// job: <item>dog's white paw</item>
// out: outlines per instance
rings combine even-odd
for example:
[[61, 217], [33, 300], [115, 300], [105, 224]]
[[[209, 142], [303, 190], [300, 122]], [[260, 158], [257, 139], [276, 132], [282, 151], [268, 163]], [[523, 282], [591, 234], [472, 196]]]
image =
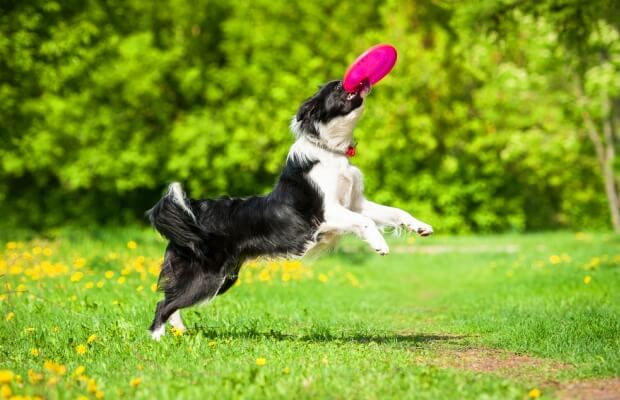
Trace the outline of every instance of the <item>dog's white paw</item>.
[[385, 255], [389, 254], [389, 247], [380, 232], [375, 228], [373, 229], [368, 229], [365, 236], [368, 243], [373, 249], [376, 252], [381, 255]]
[[421, 236], [428, 236], [434, 233], [432, 226], [429, 225], [420, 221], [415, 220], [417, 221], [408, 221], [404, 223], [403, 224], [408, 231], [417, 233]]
[[164, 336], [165, 332], [165, 326], [163, 323], [161, 326], [154, 330], [150, 332], [150, 335], [152, 339], [156, 341], [160, 341], [161, 337]]

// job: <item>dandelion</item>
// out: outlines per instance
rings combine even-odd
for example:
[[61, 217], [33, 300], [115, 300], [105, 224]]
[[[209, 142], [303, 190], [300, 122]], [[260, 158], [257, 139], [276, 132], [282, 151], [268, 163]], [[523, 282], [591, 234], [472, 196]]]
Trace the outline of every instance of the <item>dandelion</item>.
[[85, 259], [80, 257], [76, 257], [73, 262], [74, 267], [77, 269], [79, 269], [85, 266], [86, 262], [86, 260]]
[[57, 326], [55, 326], [52, 328], [52, 332], [54, 333], [58, 333], [60, 330], [61, 329]]
[[179, 329], [175, 327], [173, 327], [172, 330], [172, 332], [175, 337], [179, 337], [183, 335], [183, 330]]
[[266, 363], [266, 359], [261, 357], [262, 358], [257, 358], [256, 361], [256, 365], [260, 366], [264, 366]]
[[285, 374], [289, 374], [290, 372], [290, 368], [288, 367], [284, 367], [286, 368], [283, 368], [282, 372]]
[[556, 255], [552, 255], [550, 258], [550, 262], [553, 264], [557, 264], [561, 263], [562, 260], [560, 256]]
[[98, 399], [100, 399], [104, 398], [104, 392], [102, 391], [97, 390], [95, 393], [95, 397]]
[[137, 287], [136, 290], [138, 292], [142, 292], [144, 290], [144, 286], [141, 285]]
[[10, 312], [8, 313], [7, 313], [6, 317], [6, 321], [8, 322], [14, 319], [15, 315], [15, 313], [14, 312]]
[[135, 241], [131, 240], [132, 241], [127, 242], [127, 248], [130, 250], [135, 250], [137, 247], [137, 243]]
[[14, 373], [10, 370], [0, 370], [0, 383], [4, 384], [9, 383], [13, 380], [14, 376]]
[[33, 357], [38, 357], [40, 353], [39, 351], [40, 350], [36, 348], [32, 348], [31, 347], [30, 352]]
[[29, 381], [31, 384], [35, 384], [39, 382], [43, 379], [43, 375], [40, 373], [35, 372], [31, 369], [29, 369], [28, 372], [28, 377]]
[[586, 285], [590, 283], [592, 279], [592, 277], [588, 275], [583, 278], [584, 285], [585, 283]]
[[86, 369], [84, 366], [81, 365], [77, 367], [73, 373], [74, 378], [75, 377], [78, 377], [84, 374]]
[[208, 346], [213, 348], [214, 347], [218, 344], [217, 343], [216, 341], [209, 341], [208, 344]]
[[122, 284], [126, 282], [126, 278], [123, 276], [122, 276], [117, 279], [117, 283]]
[[141, 384], [142, 380], [141, 378], [132, 378], [130, 382], [130, 386], [134, 387], [134, 388], [139, 386]]
[[157, 284], [155, 283], [151, 285], [150, 288], [152, 292], [156, 292], [157, 290]]
[[18, 247], [16, 242], [12, 241], [11, 241], [6, 244], [6, 249], [9, 250], [14, 250]]
[[70, 278], [71, 282], [78, 282], [82, 279], [84, 275], [81, 271], [76, 271], [78, 272], [73, 273], [71, 277]]
[[95, 380], [93, 379], [89, 379], [87, 383], [87, 391], [90, 393], [96, 393], [97, 389], [97, 385]]
[[105, 283], [103, 280], [99, 280], [101, 281], [98, 281], [96, 285], [98, 289], [99, 288], [103, 288]]
[[24, 333], [30, 333], [35, 331], [35, 328], [33, 327], [27, 327], [24, 329]]
[[12, 391], [9, 385], [5, 384], [1, 387], [0, 391], [0, 395], [1, 395], [3, 399], [7, 399], [11, 397], [12, 393]]
[[97, 337], [96, 334], [91, 334], [87, 339], [87, 344], [91, 344], [94, 343]]
[[105, 278], [109, 279], [113, 278], [114, 274], [115, 274], [114, 271], [109, 270], [107, 271], [106, 271], [104, 275], [105, 277]]
[[267, 281], [271, 280], [271, 277], [269, 271], [266, 269], [265, 269], [261, 271], [259, 275], [259, 280], [265, 282], [263, 281]]
[[77, 400], [88, 400], [88, 397], [83, 395], [82, 395], [78, 397]]
[[324, 283], [328, 281], [328, 279], [327, 275], [326, 275], [322, 273], [321, 273], [318, 278], [319, 280], [320, 281]]
[[529, 397], [533, 399], [536, 399], [540, 397], [541, 396], [541, 392], [539, 389], [535, 388], [531, 390], [530, 390], [528, 394]]
[[94, 287], [94, 283], [91, 281], [90, 281], [85, 284], [85, 288], [90, 289]]
[[87, 351], [87, 347], [83, 344], [78, 344], [80, 345], [76, 346], [75, 350], [78, 355], [84, 355]]
[[47, 257], [50, 257], [52, 255], [52, 251], [51, 248], [47, 247], [43, 249], [43, 255]]
[[57, 376], [53, 376], [55, 377], [50, 377], [47, 382], [47, 385], [56, 385], [58, 383], [59, 379]]
[[66, 367], [63, 365], [50, 360], [46, 360], [44, 363], [44, 368], [53, 373], [59, 375], [64, 375], [66, 372]]

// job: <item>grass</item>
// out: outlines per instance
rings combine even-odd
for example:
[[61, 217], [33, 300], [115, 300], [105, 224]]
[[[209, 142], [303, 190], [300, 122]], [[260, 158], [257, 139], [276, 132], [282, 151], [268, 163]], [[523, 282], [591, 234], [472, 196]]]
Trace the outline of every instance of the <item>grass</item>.
[[[345, 240], [336, 252], [301, 262], [254, 262], [244, 267], [240, 284], [211, 304], [187, 310], [183, 315], [189, 330], [183, 334], [170, 332], [157, 344], [145, 334], [160, 294], [152, 291], [164, 244], [152, 231], [128, 230], [60, 231], [46, 237], [0, 242], [0, 385], [3, 394], [38, 395], [47, 398], [124, 398], [197, 398], [215, 396], [219, 398], [473, 398], [524, 399], [536, 387], [544, 398], [554, 398], [557, 382], [620, 376], [620, 238], [610, 234], [565, 233], [455, 238], [393, 239], [389, 257], [376, 256], [355, 240]], [[500, 349], [500, 360], [496, 372], [481, 372], [470, 360], [461, 365], [454, 361], [463, 351]], [[516, 353], [537, 361], [516, 369], [502, 368], [501, 357], [509, 359]]]

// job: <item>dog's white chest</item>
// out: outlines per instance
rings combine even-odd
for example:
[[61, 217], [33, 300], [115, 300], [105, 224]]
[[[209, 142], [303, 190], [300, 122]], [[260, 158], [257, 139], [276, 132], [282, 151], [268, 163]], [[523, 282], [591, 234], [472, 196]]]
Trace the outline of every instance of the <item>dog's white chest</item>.
[[350, 210], [358, 210], [361, 204], [363, 189], [363, 179], [360, 170], [356, 167], [350, 164], [348, 160], [342, 156], [335, 155], [335, 156], [322, 159], [320, 163], [314, 167], [309, 176], [312, 180], [323, 193], [324, 205], [326, 209], [334, 205], [338, 205], [346, 208]]

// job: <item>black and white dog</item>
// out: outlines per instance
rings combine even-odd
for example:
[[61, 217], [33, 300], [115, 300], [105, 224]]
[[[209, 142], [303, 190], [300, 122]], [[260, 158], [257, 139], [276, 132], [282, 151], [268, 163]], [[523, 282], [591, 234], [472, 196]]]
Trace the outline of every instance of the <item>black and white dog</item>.
[[167, 193], [149, 212], [150, 219], [155, 228], [169, 240], [159, 280], [159, 287], [165, 292], [165, 299], [157, 304], [154, 319], [150, 328], [151, 336], [158, 341], [165, 332], [165, 324], [168, 320], [174, 328], [185, 330], [180, 310], [224, 293], [236, 282], [239, 271], [245, 260], [261, 256], [300, 257], [319, 244], [331, 241], [340, 234], [353, 233], [366, 241], [374, 251], [382, 255], [388, 254], [389, 249], [378, 226], [403, 227], [424, 236], [432, 234], [432, 227], [418, 220], [403, 210], [377, 204], [364, 198], [362, 172], [349, 161], [354, 144], [353, 131], [362, 113], [364, 100], [371, 87], [362, 86], [357, 93], [349, 94], [343, 88], [341, 81], [330, 81], [301, 105], [291, 125], [297, 139], [290, 149], [284, 169], [272, 192], [266, 195], [246, 198], [223, 198], [208, 200], [194, 200], [187, 197], [178, 183], [171, 184]]

